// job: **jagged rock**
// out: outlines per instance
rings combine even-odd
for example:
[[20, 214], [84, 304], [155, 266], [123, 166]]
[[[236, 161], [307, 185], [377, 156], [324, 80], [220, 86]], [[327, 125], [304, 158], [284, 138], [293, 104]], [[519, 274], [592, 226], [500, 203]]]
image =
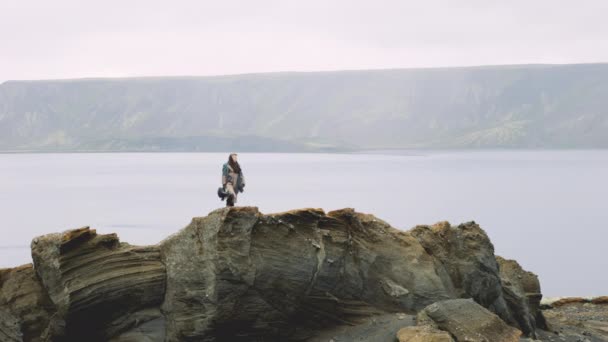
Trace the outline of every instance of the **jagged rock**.
[[454, 341], [450, 334], [447, 332], [439, 330], [431, 326], [418, 326], [414, 327], [407, 327], [402, 329], [398, 331], [397, 338], [399, 342], [454, 342]]
[[540, 308], [540, 304], [542, 297], [539, 280], [537, 276], [530, 272], [523, 270], [519, 264], [514, 260], [507, 260], [497, 255], [496, 259], [499, 265], [504, 297], [515, 320], [519, 328], [523, 331], [526, 336], [536, 338], [535, 332], [537, 328], [547, 329], [547, 325]]
[[[392, 317], [396, 313], [415, 314], [433, 302], [468, 296], [516, 326], [522, 313], [534, 311], [514, 310], [507, 304], [493, 247], [483, 230], [473, 223], [453, 227], [446, 223], [417, 227], [410, 231], [399, 231], [380, 219], [348, 209], [326, 213], [319, 209], [304, 209], [265, 216], [253, 207], [220, 208], [203, 218], [194, 218], [190, 225], [155, 246], [136, 247], [120, 242], [115, 234], [99, 235], [88, 227], [35, 238], [32, 243], [33, 269], [29, 266], [0, 272], [0, 309], [8, 316], [21, 320], [16, 330], [27, 341], [273, 341], [309, 341], [341, 326], [354, 326], [343, 334], [372, 330], [375, 317]], [[369, 336], [395, 336], [401, 319], [397, 316], [387, 324], [392, 330]], [[526, 284], [518, 283], [524, 293], [530, 292]]]
[[449, 332], [459, 342], [518, 342], [522, 333], [519, 330], [508, 325], [496, 315], [480, 305], [471, 299], [452, 299], [433, 303], [421, 311], [418, 315], [417, 324], [421, 326], [427, 325], [436, 328]]
[[494, 312], [507, 322], [514, 325], [517, 323], [505, 300], [497, 262], [494, 253], [494, 247], [486, 234], [474, 221], [454, 227], [450, 226], [446, 221], [431, 226], [418, 226], [411, 230], [411, 234], [418, 239], [428, 254], [434, 257], [437, 271], [445, 287], [450, 292], [450, 298], [472, 298], [478, 303]]
[[0, 306], [5, 308], [18, 318], [20, 330], [25, 341], [43, 341], [48, 329], [61, 330], [61, 327], [53, 326], [61, 322], [51, 322], [51, 318], [55, 312], [55, 308], [47, 294], [38, 280], [31, 264], [27, 264], [16, 268], [0, 270]]
[[[120, 243], [116, 235], [97, 235], [95, 231], [87, 227], [58, 234], [51, 234], [36, 238], [32, 243], [32, 255], [36, 271], [57, 310], [57, 315], [65, 320], [66, 329], [63, 336], [53, 336], [54, 340], [65, 339], [71, 341], [107, 341], [121, 334], [148, 322], [164, 319], [162, 315], [143, 315], [138, 312], [158, 308], [162, 301], [165, 287], [165, 269], [160, 260], [159, 248], [155, 246], [138, 247]], [[156, 340], [162, 341], [164, 337]]]

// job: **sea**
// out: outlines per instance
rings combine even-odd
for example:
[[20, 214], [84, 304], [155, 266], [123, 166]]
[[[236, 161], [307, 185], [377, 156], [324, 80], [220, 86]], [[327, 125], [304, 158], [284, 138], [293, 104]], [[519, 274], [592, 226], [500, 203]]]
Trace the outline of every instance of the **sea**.
[[[608, 294], [608, 150], [513, 150], [437, 151], [387, 150], [344, 154], [266, 153], [239, 153], [239, 160], [246, 178], [245, 192], [239, 195], [237, 206], [257, 206], [262, 213], [273, 213], [308, 207], [330, 210], [350, 208], [377, 216], [398, 229], [407, 230], [417, 225], [448, 221], [453, 225], [474, 220], [489, 234], [497, 255], [516, 260], [526, 269], [539, 275], [544, 296], [595, 296]], [[86, 226], [96, 229], [100, 233], [117, 233], [121, 240], [133, 244], [154, 244], [189, 224], [192, 217], [203, 216], [225, 205], [216, 195], [221, 181], [221, 168], [229, 153], [45, 153], [41, 154], [0, 154], [0, 267], [12, 267], [31, 262], [29, 244], [35, 236]]]

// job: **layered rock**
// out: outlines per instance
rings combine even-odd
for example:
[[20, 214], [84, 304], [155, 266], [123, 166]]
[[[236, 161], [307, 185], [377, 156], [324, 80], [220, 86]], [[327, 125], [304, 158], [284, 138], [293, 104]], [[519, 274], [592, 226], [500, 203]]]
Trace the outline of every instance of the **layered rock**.
[[52, 234], [34, 239], [32, 243], [32, 254], [37, 274], [54, 305], [58, 316], [64, 320], [65, 331], [56, 331], [52, 339], [107, 341], [127, 331], [152, 321], [159, 321], [159, 326], [164, 326], [164, 318], [158, 309], [163, 299], [165, 288], [165, 269], [160, 260], [160, 254], [158, 246], [138, 247], [120, 243], [116, 235], [97, 235], [95, 231], [86, 227], [61, 234]]
[[[197, 338], [234, 333], [233, 321], [241, 321], [242, 336], [250, 336], [275, 330], [283, 338], [307, 338], [289, 323], [294, 320], [303, 322], [304, 331], [310, 333], [312, 328], [324, 324], [352, 323], [358, 316], [365, 317], [375, 313], [390, 311], [415, 311], [438, 299], [451, 298], [435, 270], [433, 258], [428, 255], [413, 236], [396, 230], [377, 218], [347, 210], [325, 213], [320, 210], [306, 210], [266, 216], [262, 215], [254, 208], [239, 208], [228, 211], [219, 210], [202, 219], [196, 219], [183, 231], [160, 244], [168, 275], [168, 287], [163, 308], [168, 314], [168, 336], [175, 338]], [[194, 274], [183, 267], [195, 267], [200, 271]], [[173, 303], [195, 303], [186, 306]], [[198, 316], [191, 312], [204, 312]], [[183, 312], [179, 305], [186, 307]]]
[[[1, 327], [3, 333], [25, 341], [252, 341], [260, 340], [297, 341], [309, 340], [320, 332], [342, 325], [355, 325], [377, 315], [399, 312], [415, 314], [432, 303], [453, 298], [471, 298], [519, 329], [537, 313], [536, 301], [530, 300], [535, 290], [531, 283], [510, 281], [511, 290], [502, 285], [513, 273], [518, 280], [520, 269], [500, 268], [491, 243], [484, 231], [474, 223], [452, 226], [445, 222], [432, 226], [419, 226], [410, 231], [399, 231], [380, 219], [347, 209], [326, 213], [319, 209], [305, 209], [266, 216], [250, 206], [216, 210], [205, 217], [193, 219], [190, 225], [155, 246], [139, 247], [121, 243], [115, 235], [99, 235], [88, 227], [37, 238], [31, 243], [34, 265], [0, 272], [3, 293], [0, 297], [1, 314], [18, 319], [17, 330], [11, 325]], [[17, 290], [14, 284], [23, 283], [29, 285]], [[530, 324], [529, 332], [534, 333], [535, 324]]]

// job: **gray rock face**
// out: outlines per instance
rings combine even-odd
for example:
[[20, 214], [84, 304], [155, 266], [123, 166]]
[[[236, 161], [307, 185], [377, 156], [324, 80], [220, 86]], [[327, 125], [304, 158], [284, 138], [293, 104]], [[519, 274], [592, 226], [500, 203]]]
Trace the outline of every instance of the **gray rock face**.
[[[217, 327], [221, 329], [222, 325], [230, 329], [226, 324], [232, 319], [251, 323], [256, 320], [258, 315], [274, 310], [263, 302], [258, 302], [259, 307], [248, 307], [256, 303], [239, 302], [248, 294], [249, 284], [253, 284], [254, 270], [250, 268], [249, 255], [251, 230], [258, 218], [255, 210], [247, 208], [237, 208], [232, 211], [222, 210], [216, 211], [203, 218], [195, 218], [189, 226], [161, 243], [161, 254], [167, 270], [167, 290], [162, 308], [167, 318], [167, 340], [180, 341], [213, 340], [212, 331]], [[241, 212], [251, 213], [251, 215], [228, 215]]]
[[475, 302], [471, 299], [454, 299], [434, 303], [422, 310], [418, 315], [417, 324], [421, 326], [427, 325], [433, 327], [449, 332], [458, 342], [518, 342], [521, 335], [521, 331], [508, 325], [496, 315]]
[[435, 257], [438, 262], [437, 268], [444, 274], [448, 274], [450, 281], [446, 281], [446, 287], [453, 286], [453, 298], [472, 298], [478, 303], [494, 312], [509, 324], [522, 330], [526, 336], [535, 337], [535, 328], [547, 328], [539, 308], [542, 296], [538, 279], [533, 273], [524, 271], [515, 261], [507, 260], [495, 255], [493, 245], [483, 230], [473, 222], [453, 227], [444, 222], [429, 226], [418, 226], [410, 232], [417, 237], [427, 252]]
[[442, 276], [442, 280], [446, 288], [451, 290], [452, 298], [469, 297], [484, 306], [490, 308], [506, 320], [511, 318], [503, 296], [498, 266], [494, 254], [494, 248], [484, 231], [473, 222], [453, 227], [446, 222], [442, 222], [431, 226], [417, 226], [411, 232], [418, 240], [428, 254], [433, 256], [436, 263], [436, 267]]
[[516, 307], [505, 299], [501, 276], [507, 280], [510, 270], [500, 274], [492, 245], [483, 230], [473, 223], [453, 227], [446, 223], [417, 227], [410, 231], [398, 231], [380, 219], [348, 209], [326, 213], [319, 209], [304, 209], [266, 216], [253, 207], [236, 207], [216, 210], [205, 217], [193, 219], [188, 226], [155, 246], [138, 247], [119, 242], [115, 235], [99, 235], [87, 227], [37, 238], [31, 243], [34, 265], [0, 271], [0, 307], [2, 314], [17, 319], [17, 325], [1, 326], [5, 335], [29, 341], [304, 341], [343, 325], [360, 325], [386, 314], [400, 312], [414, 314], [433, 303], [448, 299], [463, 297], [472, 298], [516, 327], [536, 312], [532, 301], [520, 300], [536, 290], [525, 281], [512, 291], [519, 300]]
[[19, 323], [18, 319], [5, 309], [0, 308], [0, 341], [5, 342], [23, 342], [22, 334], [20, 330]]
[[519, 264], [513, 260], [508, 260], [498, 256], [496, 258], [500, 268], [500, 273], [502, 284], [503, 294], [509, 308], [514, 314], [513, 316], [517, 326], [528, 336], [535, 338], [535, 330], [538, 328], [547, 329], [547, 325], [544, 317], [540, 309], [540, 303], [542, 296], [539, 279], [535, 274], [523, 270]]

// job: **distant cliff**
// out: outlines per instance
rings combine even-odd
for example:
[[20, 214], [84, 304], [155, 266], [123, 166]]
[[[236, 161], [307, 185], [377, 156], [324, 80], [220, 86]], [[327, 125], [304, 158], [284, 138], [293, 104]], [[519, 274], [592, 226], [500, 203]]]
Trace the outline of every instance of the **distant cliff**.
[[183, 77], [46, 81], [9, 81], [0, 85], [0, 151], [305, 151], [392, 148], [608, 148], [608, 64], [584, 64], [580, 65], [536, 65], [454, 68], [259, 74], [207, 77]]

